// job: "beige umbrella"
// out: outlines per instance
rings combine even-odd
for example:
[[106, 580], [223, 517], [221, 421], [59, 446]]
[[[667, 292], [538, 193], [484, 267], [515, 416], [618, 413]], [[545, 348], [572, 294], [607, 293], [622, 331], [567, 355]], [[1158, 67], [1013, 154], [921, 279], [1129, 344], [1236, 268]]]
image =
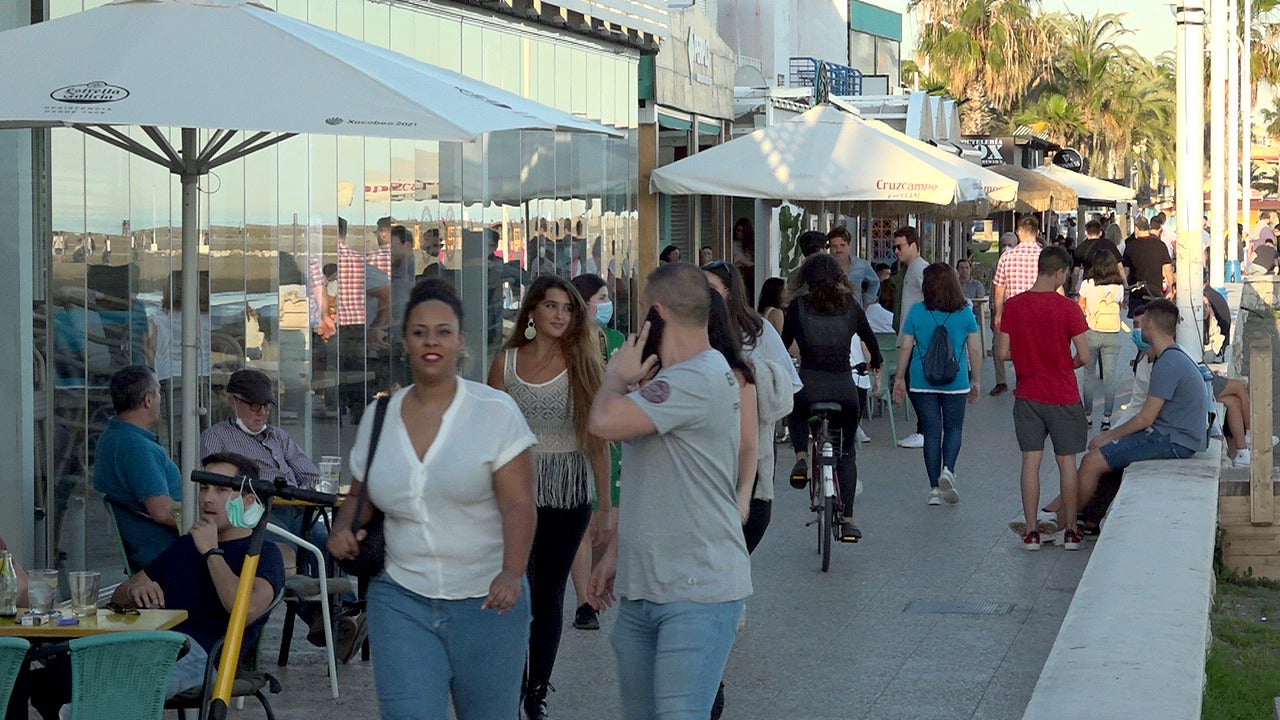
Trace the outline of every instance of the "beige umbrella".
[[1002, 164], [986, 168], [1018, 183], [1017, 201], [1015, 209], [1018, 213], [1051, 211], [1058, 212], [1074, 212], [1077, 208], [1079, 200], [1077, 193], [1068, 186], [1041, 173], [1014, 165]]

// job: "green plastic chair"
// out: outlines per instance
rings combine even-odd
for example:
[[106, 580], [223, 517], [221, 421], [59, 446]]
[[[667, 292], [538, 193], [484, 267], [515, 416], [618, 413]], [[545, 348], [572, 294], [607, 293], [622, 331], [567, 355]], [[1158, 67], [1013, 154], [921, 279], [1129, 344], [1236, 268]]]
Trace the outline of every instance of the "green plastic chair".
[[30, 648], [29, 642], [25, 639], [13, 637], [0, 637], [0, 709], [7, 708], [14, 684], [21, 669]]
[[[897, 346], [897, 335], [892, 333], [875, 333], [883, 359], [881, 390], [879, 394], [873, 398], [869, 398], [869, 403], [880, 403], [882, 413], [888, 416], [894, 443], [899, 439], [896, 428], [896, 420], [894, 414], [894, 406], [892, 396], [894, 376], [897, 370], [899, 359], [899, 350]], [[904, 413], [907, 420], [911, 419], [911, 406], [909, 399], [904, 405]]]
[[71, 720], [158, 720], [162, 718], [168, 678], [179, 653], [187, 639], [185, 635], [171, 631], [113, 633], [76, 639], [69, 642], [72, 667]]

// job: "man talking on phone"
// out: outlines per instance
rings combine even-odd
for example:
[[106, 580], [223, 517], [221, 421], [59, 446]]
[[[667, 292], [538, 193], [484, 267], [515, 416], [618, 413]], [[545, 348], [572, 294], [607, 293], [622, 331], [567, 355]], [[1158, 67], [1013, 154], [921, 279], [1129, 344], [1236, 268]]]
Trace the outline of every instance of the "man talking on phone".
[[[622, 480], [628, 497], [620, 509], [619, 531], [591, 578], [588, 596], [598, 610], [619, 602], [619, 613], [612, 639], [618, 662], [622, 706], [626, 720], [709, 717], [746, 597], [751, 593], [750, 566], [735, 497], [740, 430], [738, 382], [721, 354], [708, 341], [709, 286], [701, 269], [679, 262], [660, 266], [648, 278], [641, 303], [655, 315], [612, 356], [589, 417], [588, 431], [603, 439], [622, 442]], [[644, 351], [655, 346], [656, 355]]]

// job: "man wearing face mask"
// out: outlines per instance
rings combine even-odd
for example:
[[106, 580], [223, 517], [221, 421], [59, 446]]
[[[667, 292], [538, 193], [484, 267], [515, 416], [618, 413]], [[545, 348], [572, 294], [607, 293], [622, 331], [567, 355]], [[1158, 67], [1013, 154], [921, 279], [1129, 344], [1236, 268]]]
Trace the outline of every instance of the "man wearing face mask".
[[[287, 433], [268, 422], [276, 399], [273, 381], [264, 372], [254, 369], [242, 369], [233, 373], [226, 384], [225, 392], [232, 415], [224, 421], [216, 423], [201, 434], [201, 456], [225, 452], [233, 452], [248, 458], [255, 464], [261, 478], [272, 480], [281, 476], [291, 486], [313, 489], [320, 478], [319, 468]], [[311, 541], [323, 548], [327, 540], [327, 532], [321, 523], [310, 529], [303, 529], [301, 508], [281, 507], [273, 511], [273, 522], [300, 536], [311, 535]], [[293, 565], [292, 558], [286, 558], [286, 566]]]
[[[207, 655], [216, 640], [225, 635], [252, 531], [265, 510], [256, 496], [229, 488], [200, 485], [199, 516], [193, 527], [137, 574], [117, 587], [111, 602], [133, 607], [181, 609], [188, 611], [187, 619], [174, 628], [194, 639], [190, 652], [176, 663], [169, 680], [167, 696], [201, 684]], [[282, 557], [274, 543], [263, 543], [252, 591], [243, 647], [253, 648], [264, 624], [262, 615], [285, 583]], [[233, 477], [258, 478], [256, 463], [241, 455], [223, 452], [206, 456], [201, 463], [206, 471]]]

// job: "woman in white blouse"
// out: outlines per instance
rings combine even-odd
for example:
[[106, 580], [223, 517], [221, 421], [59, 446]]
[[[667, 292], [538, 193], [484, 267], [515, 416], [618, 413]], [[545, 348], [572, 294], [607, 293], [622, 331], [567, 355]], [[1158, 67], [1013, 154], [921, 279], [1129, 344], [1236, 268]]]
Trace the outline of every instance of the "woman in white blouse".
[[375, 412], [365, 412], [351, 454], [352, 492], [336, 519], [328, 547], [335, 558], [355, 557], [363, 532], [351, 533], [356, 495], [367, 490], [370, 501], [385, 513], [386, 566], [369, 587], [367, 616], [379, 705], [383, 719], [445, 720], [452, 700], [458, 720], [516, 717], [531, 615], [525, 573], [535, 529], [532, 453], [536, 439], [510, 396], [457, 376], [458, 357], [463, 348], [461, 303], [455, 290], [444, 280], [421, 281], [413, 290], [403, 317], [404, 348], [414, 383], [392, 395], [371, 467], [365, 468]]

